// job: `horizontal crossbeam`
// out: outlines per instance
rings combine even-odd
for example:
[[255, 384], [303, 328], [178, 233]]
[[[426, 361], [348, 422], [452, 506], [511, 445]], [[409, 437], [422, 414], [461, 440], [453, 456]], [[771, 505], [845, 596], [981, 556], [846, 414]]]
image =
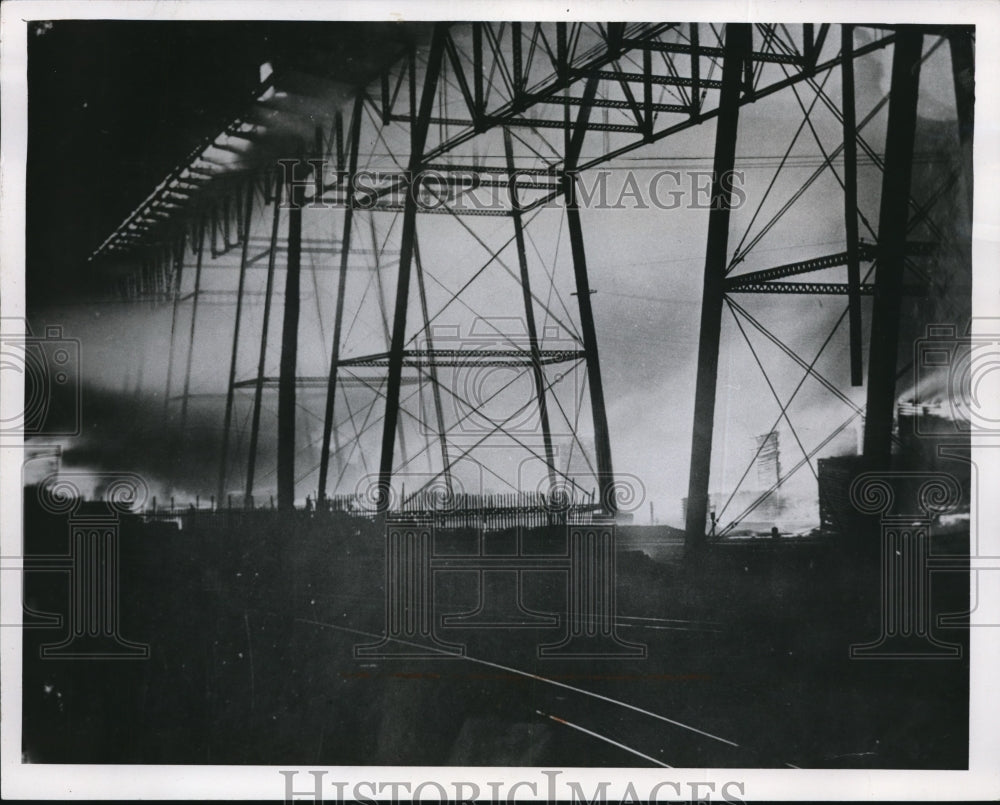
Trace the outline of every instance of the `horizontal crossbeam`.
[[[726, 289], [730, 293], [783, 294], [846, 295], [850, 286], [846, 283], [817, 283], [795, 282], [759, 282], [755, 283], [746, 283]], [[875, 285], [868, 283], [860, 285], [859, 292], [863, 295], [872, 295]]]
[[[624, 45], [645, 50], [660, 52], [694, 55], [713, 58], [721, 58], [726, 54], [722, 47], [694, 47], [690, 44], [642, 40], [626, 39]], [[803, 64], [803, 58], [796, 54], [788, 54], [758, 51], [752, 53], [750, 58], [754, 61], [788, 64]]]
[[[746, 273], [730, 277], [727, 281], [727, 290], [736, 291], [747, 285], [754, 285], [790, 276], [847, 265], [847, 251], [786, 264], [771, 268]], [[906, 254], [916, 256], [927, 256], [936, 250], [937, 244], [930, 242], [909, 242], [906, 248]], [[864, 261], [874, 260], [877, 255], [877, 245], [869, 243], [860, 243], [858, 247], [859, 258]]]
[[[445, 349], [404, 351], [403, 365], [410, 368], [435, 367], [527, 367], [533, 364], [532, 354], [526, 345], [526, 349]], [[336, 365], [346, 368], [358, 367], [373, 368], [388, 368], [389, 358], [388, 352], [342, 359]], [[586, 354], [581, 350], [538, 350], [539, 363], [547, 365], [583, 360]], [[321, 386], [325, 389], [328, 377], [300, 376], [295, 379], [298, 387]], [[234, 383], [235, 388], [255, 387], [257, 381], [256, 377]], [[266, 376], [259, 380], [264, 387], [277, 386], [278, 378]], [[385, 378], [379, 377], [356, 379], [375, 386]]]
[[[545, 128], [555, 128], [572, 129], [575, 122], [557, 119], [509, 117], [502, 119], [502, 125], [510, 127]], [[588, 130], [627, 133], [637, 133], [640, 129], [634, 125], [607, 124], [594, 122], [588, 124]], [[432, 117], [428, 119], [431, 124], [464, 127], [471, 127], [475, 123], [470, 119]], [[389, 116], [392, 122], [414, 123], [413, 118], [408, 115], [394, 115]], [[485, 120], [494, 125], [500, 125], [500, 119], [493, 119], [487, 116]], [[680, 107], [685, 111], [691, 111], [686, 107]]]
[[[632, 105], [629, 101], [608, 99], [594, 99], [590, 105], [596, 108], [632, 109]], [[677, 104], [651, 103], [648, 108], [655, 112], [682, 113], [690, 113], [690, 106]], [[577, 97], [554, 96], [543, 100], [542, 103], [566, 105], [582, 105], [584, 99]]]
[[[428, 366], [447, 367], [486, 366], [530, 366], [534, 361], [529, 347], [526, 343], [524, 349], [456, 349], [406, 350], [403, 354], [403, 366], [418, 367]], [[537, 354], [541, 364], [553, 364], [581, 360], [586, 356], [582, 350], [538, 350]], [[380, 354], [344, 359], [339, 362], [339, 366], [388, 366], [389, 353]]]
[[684, 87], [697, 86], [703, 89], [721, 89], [722, 82], [718, 80], [702, 79], [696, 82], [690, 77], [650, 75], [639, 72], [626, 72], [610, 70], [579, 70], [573, 71], [575, 75], [590, 78], [594, 77], [605, 80], [610, 80], [618, 82], [641, 83], [647, 82], [658, 85], [682, 86]]
[[[350, 386], [355, 387], [378, 388], [385, 380], [384, 375], [366, 377], [356, 376], [345, 376], [337, 379], [340, 387]], [[297, 388], [310, 388], [326, 390], [329, 382], [327, 376], [299, 376], [294, 379]], [[278, 388], [279, 378], [271, 376], [266, 376], [259, 379], [263, 388]], [[246, 388], [255, 388], [257, 384], [257, 379], [251, 378], [235, 382], [232, 386], [237, 389]], [[416, 377], [410, 377], [401, 379], [402, 385], [416, 385], [422, 381]], [[181, 395], [170, 399], [182, 399]], [[208, 396], [225, 396], [223, 394]], [[198, 395], [187, 395], [193, 397]]]
[[[746, 273], [729, 278], [727, 282], [727, 290], [736, 290], [742, 286], [758, 284], [772, 280], [834, 267], [847, 265], [848, 255], [846, 251], [795, 262], [771, 268]], [[862, 253], [861, 259], [870, 260], [872, 256]]]
[[[726, 289], [728, 293], [787, 294], [840, 295], [847, 295], [850, 287], [847, 283], [809, 283], [787, 282], [762, 282], [760, 283], [748, 283]], [[913, 296], [926, 296], [927, 292], [922, 286], [908, 285], [903, 288], [904, 295]], [[872, 295], [874, 291], [874, 285], [869, 283], [859, 285], [859, 294], [864, 295]]]

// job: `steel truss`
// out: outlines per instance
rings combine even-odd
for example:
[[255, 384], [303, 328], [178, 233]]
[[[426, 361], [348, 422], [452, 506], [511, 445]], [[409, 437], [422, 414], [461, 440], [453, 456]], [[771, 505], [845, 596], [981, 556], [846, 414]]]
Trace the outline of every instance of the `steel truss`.
[[[469, 418], [480, 408], [441, 378], [441, 371], [465, 366], [517, 368], [529, 375], [542, 441], [527, 439], [506, 421], [494, 422], [491, 433], [503, 433], [544, 465], [548, 491], [564, 485], [574, 494], [584, 487], [556, 457], [552, 418], [560, 415], [573, 432], [572, 449], [581, 448], [576, 420], [566, 412], [544, 367], [559, 363], [583, 364], [594, 436], [592, 472], [601, 506], [614, 512], [616, 491], [577, 184], [583, 172], [715, 118], [714, 182], [705, 263], [687, 523], [688, 543], [693, 550], [705, 542], [722, 312], [781, 342], [732, 298], [734, 294], [818, 294], [846, 296], [851, 384], [863, 383], [862, 297], [873, 297], [865, 447], [870, 456], [886, 456], [891, 439], [901, 296], [926, 293], [941, 233], [930, 214], [938, 198], [911, 199], [910, 180], [920, 62], [930, 56], [923, 41], [948, 37], [956, 70], [971, 71], [972, 36], [963, 30], [869, 29], [870, 41], [858, 46], [852, 26], [663, 23], [503, 23], [435, 24], [429, 40], [357, 92], [348, 112], [283, 89], [281, 74], [267, 77], [253, 95], [247, 114], [193, 152], [96, 252], [95, 259], [142, 261], [119, 289], [128, 299], [173, 304], [167, 402], [180, 398], [182, 423], [187, 414], [199, 302], [220, 291], [203, 287], [207, 256], [236, 275], [235, 306], [217, 495], [230, 494], [233, 459], [230, 441], [238, 392], [252, 390], [243, 492], [250, 506], [259, 481], [256, 464], [266, 389], [278, 388], [278, 506], [291, 507], [303, 474], [297, 465], [296, 414], [303, 388], [324, 390], [317, 497], [343, 492], [345, 469], [365, 433], [382, 425], [373, 499], [385, 509], [394, 477], [411, 466], [403, 423], [417, 421], [428, 438], [422, 451], [431, 468], [415, 496], [442, 483], [454, 495], [453, 468], [476, 448], [453, 441], [462, 419], [448, 423], [443, 409], [454, 401]], [[795, 138], [808, 126], [822, 156], [819, 166], [778, 212], [751, 235], [765, 199], [735, 249], [730, 248], [731, 187], [721, 179], [735, 166], [741, 109], [781, 92], [794, 93], [804, 117]], [[831, 171], [843, 189], [844, 250], [771, 267], [740, 271], [753, 248], [820, 176]], [[486, 273], [504, 272], [519, 285], [526, 329], [519, 341], [497, 331], [494, 347], [475, 350], [442, 348], [435, 327], [444, 311], [461, 305], [472, 311], [467, 288]], [[334, 311], [324, 374], [300, 374], [297, 357], [304, 257], [333, 258], [321, 270], [335, 271]], [[427, 214], [449, 216], [457, 230], [483, 248], [488, 258], [461, 288], [449, 288], [421, 258], [418, 222]], [[562, 209], [568, 233], [575, 307], [571, 315], [540, 252], [532, 259], [531, 227], [539, 212]], [[892, 85], [888, 96], [859, 121], [855, 107], [854, 63], [888, 46], [893, 48]], [[386, 350], [348, 353], [356, 322], [346, 301], [358, 260], [379, 304], [374, 326]], [[859, 151], [884, 174], [877, 233], [858, 204]], [[263, 300], [254, 375], [237, 377], [245, 308], [256, 293]], [[296, 159], [255, 162], [257, 152], [272, 154], [275, 119], [299, 118]], [[827, 152], [809, 118], [818, 102], [842, 123], [843, 143]], [[172, 392], [180, 305], [191, 304], [182, 394]], [[279, 374], [267, 372], [278, 271], [284, 272]], [[889, 121], [885, 159], [864, 139], [863, 129], [887, 103]], [[536, 318], [540, 312], [572, 333], [572, 348], [552, 349]], [[316, 209], [337, 225], [337, 237], [309, 238], [301, 219]], [[971, 88], [955, 80], [963, 145], [971, 139]], [[465, 219], [509, 219], [509, 237], [493, 242]], [[809, 377], [847, 398], [792, 347], [780, 344]], [[788, 282], [787, 278], [845, 267], [845, 281]], [[403, 388], [429, 391], [433, 403], [415, 414]], [[363, 388], [372, 394], [366, 413], [353, 409], [348, 390]], [[838, 71], [843, 92], [837, 104], [823, 86]], [[421, 314], [416, 327], [408, 320], [414, 284]], [[264, 289], [248, 288], [247, 277], [266, 268]], [[792, 400], [774, 397], [784, 422]], [[431, 291], [447, 294], [443, 307], [431, 307]], [[395, 272], [395, 293], [382, 282], [387, 268]], [[484, 189], [491, 191], [490, 204], [469, 201]], [[193, 287], [187, 288], [185, 265], [194, 263]], [[517, 261], [510, 267], [501, 256], [509, 246]], [[315, 286], [317, 321], [326, 321]], [[803, 459], [785, 478], [814, 456], [802, 447]], [[439, 464], [429, 462], [432, 445], [440, 451]], [[919, 282], [903, 282], [907, 266]], [[798, 90], [814, 95], [808, 108]], [[873, 242], [861, 240], [859, 222]], [[536, 282], [550, 280], [544, 296]], [[914, 240], [918, 227], [930, 237]]]

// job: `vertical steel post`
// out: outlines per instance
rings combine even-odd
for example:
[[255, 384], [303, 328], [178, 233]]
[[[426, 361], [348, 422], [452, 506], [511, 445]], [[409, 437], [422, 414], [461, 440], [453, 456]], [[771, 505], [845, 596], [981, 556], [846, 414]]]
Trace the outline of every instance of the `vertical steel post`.
[[806, 23], [803, 26], [803, 54], [806, 64], [810, 66], [815, 63], [815, 31], [814, 24]]
[[176, 332], [178, 311], [183, 283], [184, 258], [186, 243], [186, 231], [181, 236], [180, 240], [176, 247], [176, 252], [174, 256], [174, 270], [172, 280], [173, 298], [166, 382], [165, 388], [163, 413], [165, 421], [168, 415], [172, 382]]
[[487, 23], [477, 22], [472, 22], [473, 42], [473, 76], [474, 98], [474, 119], [477, 129], [481, 126], [483, 116], [485, 112], [484, 103], [483, 47], [482, 26]]
[[269, 246], [264, 308], [262, 319], [262, 328], [257, 371], [255, 382], [245, 495], [246, 500], [252, 500], [255, 477], [255, 472], [263, 389], [263, 385], [268, 339], [277, 251], [277, 242], [280, 225], [280, 216], [283, 193], [283, 181], [275, 174], [275, 190], [273, 195], [274, 211]]
[[725, 51], [716, 135], [712, 189], [712, 205], [709, 216], [700, 327], [691, 458], [686, 516], [686, 550], [690, 554], [703, 547], [706, 537], [705, 533], [709, 499], [709, 487], [721, 326], [728, 245], [731, 193], [730, 175], [734, 167], [743, 69], [751, 55], [751, 26], [747, 24], [727, 24]]
[[[523, 218], [516, 183], [511, 181], [509, 188], [511, 208], [520, 273], [520, 280], [531, 354], [533, 376], [542, 432], [550, 489], [554, 489], [556, 484], [555, 471], [555, 463], [548, 412], [545, 379], [541, 364], [540, 345], [534, 313], [524, 234]], [[504, 143], [508, 174], [513, 177], [516, 168], [514, 161], [512, 141], [509, 128], [504, 127]]]
[[[300, 302], [300, 285], [302, 218], [302, 208], [305, 202], [305, 188], [303, 183], [294, 179], [288, 194], [290, 203], [288, 214], [287, 254], [281, 351], [279, 371], [278, 404], [277, 485], [278, 510], [289, 510], [295, 507], [295, 448], [296, 380]], [[309, 165], [305, 160], [299, 160], [298, 166]]]
[[591, 76], [584, 90], [580, 109], [567, 150], [562, 183], [566, 206], [567, 226], [570, 240], [579, 310], [595, 438], [599, 499], [602, 510], [613, 515], [616, 510], [611, 450], [595, 327], [594, 323], [583, 236], [576, 191], [576, 170], [597, 88], [597, 79]]
[[701, 105], [700, 96], [701, 92], [700, 85], [700, 56], [699, 23], [691, 23], [689, 32], [691, 48], [691, 112], [692, 116], [696, 115], [700, 113]]
[[434, 353], [434, 343], [429, 323], [430, 322], [422, 264], [420, 257], [418, 238], [414, 237], [414, 258], [418, 283], [418, 292], [423, 319], [427, 350], [430, 356], [428, 371], [431, 383], [432, 398], [434, 402], [437, 431], [442, 457], [442, 471], [449, 496], [453, 494], [453, 487], [451, 471], [451, 464], [447, 444], [447, 437], [444, 421], [443, 408]]
[[187, 414], [197, 319], [198, 305], [199, 300], [205, 236], [205, 220], [203, 214], [199, 218], [197, 239], [198, 237], [194, 287], [192, 293], [192, 310], [191, 315], [183, 392], [181, 403], [180, 426], [182, 438], [186, 431]]
[[972, 207], [973, 182], [972, 150], [974, 126], [974, 88], [975, 62], [972, 44], [974, 30], [963, 26], [949, 34], [949, 43], [952, 61], [953, 78], [956, 101], [956, 111], [959, 127], [959, 136], [962, 152], [962, 166], [968, 198], [970, 215]]
[[561, 22], [556, 22], [556, 28], [557, 50], [556, 69], [559, 82], [563, 83], [568, 80], [569, 72], [569, 62], [568, 39], [567, 23]]
[[844, 208], [847, 255], [850, 373], [852, 386], [863, 386], [861, 305], [860, 294], [860, 271], [858, 241], [857, 182], [857, 149], [853, 45], [854, 33], [853, 25], [843, 24], [841, 28], [843, 141], [844, 145]]
[[523, 66], [522, 51], [522, 40], [521, 23], [512, 21], [510, 24], [511, 28], [511, 32], [513, 83], [513, 95], [512, 100], [515, 106], [519, 103], [523, 86], [523, 79], [522, 70]]
[[392, 336], [389, 357], [385, 412], [380, 460], [378, 510], [385, 513], [391, 500], [390, 490], [402, 371], [410, 280], [416, 223], [419, 174], [442, 61], [447, 24], [437, 22], [434, 29], [418, 114], [411, 125], [411, 150], [408, 166], [408, 183], [404, 210]]
[[[337, 178], [338, 182], [343, 179], [346, 165], [346, 160], [343, 125], [343, 115], [339, 108], [335, 111], [334, 132], [334, 145], [337, 169]], [[317, 171], [317, 186], [322, 193], [322, 171]], [[325, 151], [321, 146], [318, 157], [322, 158]]]
[[875, 464], [887, 465], [890, 457], [895, 397], [901, 302], [916, 120], [922, 45], [922, 35], [919, 29], [901, 25], [897, 30], [893, 57], [883, 179], [880, 204], [877, 261], [873, 304], [864, 441], [864, 456]]
[[615, 55], [622, 49], [622, 45], [626, 24], [619, 22], [608, 22], [606, 30], [606, 38], [609, 55]]
[[652, 76], [652, 51], [647, 47], [642, 50], [643, 66], [643, 135], [647, 142], [651, 141], [653, 130], [653, 99]]
[[390, 94], [389, 78], [387, 70], [383, 70], [380, 79], [381, 100], [380, 115], [383, 125], [388, 125], [390, 121], [390, 105], [391, 101]]
[[[382, 272], [379, 257], [379, 250], [380, 246], [377, 238], [373, 216], [369, 216], [369, 221], [375, 264], [375, 274], [376, 295], [387, 348], [391, 344], [392, 336], [388, 318], [384, 287], [382, 281]], [[398, 421], [397, 434], [400, 441], [400, 447], [403, 455], [408, 455], [405, 440], [404, 430], [402, 421]], [[338, 434], [334, 429], [334, 437]]]
[[235, 387], [235, 380], [242, 313], [243, 295], [247, 265], [249, 242], [249, 230], [253, 200], [253, 193], [249, 191], [246, 195], [246, 211], [242, 236], [242, 243], [234, 326], [223, 428], [217, 495], [217, 499], [221, 501], [225, 494], [228, 454]]
[[582, 229], [576, 195], [576, 179], [574, 174], [568, 174], [563, 178], [567, 212], [567, 226], [571, 244], [581, 325], [594, 430], [598, 488], [603, 511], [613, 515], [616, 510], [616, 503], [613, 493], [613, 473], [610, 440], [591, 299]]
[[358, 91], [353, 107], [349, 140], [348, 170], [345, 183], [346, 198], [340, 254], [340, 260], [330, 364], [325, 405], [319, 476], [318, 497], [321, 502], [326, 499], [331, 437], [334, 425], [335, 402], [340, 356], [341, 338], [347, 274], [351, 242], [354, 209], [352, 189], [357, 168], [364, 95]]

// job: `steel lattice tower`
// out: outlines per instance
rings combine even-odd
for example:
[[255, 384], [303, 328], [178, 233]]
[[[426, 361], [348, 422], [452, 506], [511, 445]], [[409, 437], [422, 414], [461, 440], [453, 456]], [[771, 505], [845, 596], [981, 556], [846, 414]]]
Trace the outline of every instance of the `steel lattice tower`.
[[[706, 541], [722, 327], [727, 309], [767, 380], [768, 372], [747, 333], [755, 332], [799, 367], [803, 379], [789, 398], [766, 382], [803, 455], [782, 478], [807, 465], [829, 439], [808, 451], [787, 414], [793, 398], [807, 377], [846, 405], [851, 416], [831, 429], [831, 438], [864, 415], [864, 453], [873, 462], [889, 460], [898, 383], [908, 370], [898, 357], [903, 299], [934, 293], [946, 234], [934, 220], [935, 206], [964, 186], [971, 220], [972, 34], [964, 29], [903, 26], [866, 28], [868, 42], [858, 44], [854, 26], [672, 23], [436, 23], [426, 38], [345, 101], [321, 77], [290, 71], [264, 75], [241, 117], [199, 146], [105, 242], [92, 258], [141, 266], [120, 284], [127, 299], [172, 306], [165, 412], [185, 425], [193, 401], [190, 377], [206, 303], [235, 305], [225, 378], [217, 499], [232, 494], [238, 467], [245, 504], [252, 506], [264, 473], [274, 477], [278, 507], [294, 507], [297, 487], [313, 474], [319, 499], [353, 495], [384, 511], [430, 494], [463, 495], [456, 468], [467, 461], [500, 478], [483, 453], [495, 435], [530, 460], [533, 473], [510, 488], [580, 501], [614, 513], [620, 493], [616, 483], [581, 210], [580, 179], [590, 170], [714, 120], [711, 199], [705, 252], [686, 527], [689, 548]], [[818, 149], [812, 174], [776, 211], [764, 211], [772, 180], [736, 248], [732, 186], [741, 121], [749, 107], [779, 93], [794, 94], [803, 116], [776, 176], [807, 129]], [[866, 387], [866, 405], [859, 406], [796, 345], [787, 343], [735, 297], [745, 293], [834, 297], [845, 302], [850, 383]], [[912, 194], [921, 64], [944, 44], [951, 50], [961, 151], [958, 167], [929, 198]], [[832, 174], [841, 190], [828, 206], [842, 225], [842, 248], [771, 266], [747, 256], [818, 178]], [[855, 64], [888, 48], [892, 54], [889, 92], [863, 115], [856, 104]], [[457, 264], [478, 248], [481, 262], [462, 266], [462, 281], [452, 283], [437, 270], [445, 258], [436, 233], [445, 231], [468, 247], [453, 254]], [[859, 203], [859, 165], [864, 161], [881, 175], [877, 215]], [[813, 108], [826, 109], [841, 125], [842, 141], [828, 150], [812, 125]], [[318, 429], [319, 464], [302, 467], [302, 407]], [[442, 326], [457, 311], [482, 326], [472, 347]], [[485, 397], [456, 379], [481, 372], [512, 379]], [[274, 418], [278, 456], [274, 468], [259, 466], [261, 430]], [[864, 128], [884, 109], [887, 113], [884, 157], [865, 140]], [[531, 395], [498, 420], [490, 407], [519, 382]], [[306, 329], [314, 330], [326, 349], [318, 362], [304, 360], [299, 344]], [[555, 211], [569, 248], [548, 250], [532, 234], [552, 230]], [[516, 328], [505, 330], [488, 309], [506, 294]], [[571, 465], [574, 453], [584, 455], [596, 497]], [[594, 447], [584, 445], [574, 412], [584, 411]], [[865, 343], [861, 309], [871, 297], [871, 327]], [[491, 204], [470, 204], [471, 193], [489, 191]], [[350, 463], [364, 460], [363, 478], [351, 478]], [[314, 311], [307, 309], [306, 282], [313, 282]], [[831, 75], [841, 87], [839, 95], [824, 88]], [[315, 278], [328, 270], [325, 295]]]

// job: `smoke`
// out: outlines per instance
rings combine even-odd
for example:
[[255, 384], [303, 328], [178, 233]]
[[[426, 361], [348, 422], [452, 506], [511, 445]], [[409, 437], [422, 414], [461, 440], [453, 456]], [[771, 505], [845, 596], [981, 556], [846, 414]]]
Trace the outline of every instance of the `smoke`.
[[[62, 441], [62, 467], [69, 469], [109, 472], [126, 471], [139, 473], [153, 490], [160, 489], [164, 495], [174, 491], [181, 496], [203, 494], [216, 486], [221, 441], [217, 411], [213, 408], [192, 406], [183, 430], [177, 418], [164, 415], [162, 398], [145, 393], [125, 395], [86, 383], [81, 390], [80, 434]], [[52, 439], [41, 436], [37, 440], [51, 443]], [[263, 451], [271, 450], [270, 445], [262, 445]]]
[[898, 402], [902, 404], [917, 405], [940, 407], [950, 402], [953, 396], [952, 389], [952, 373], [947, 366], [923, 373], [915, 384], [899, 395]]

